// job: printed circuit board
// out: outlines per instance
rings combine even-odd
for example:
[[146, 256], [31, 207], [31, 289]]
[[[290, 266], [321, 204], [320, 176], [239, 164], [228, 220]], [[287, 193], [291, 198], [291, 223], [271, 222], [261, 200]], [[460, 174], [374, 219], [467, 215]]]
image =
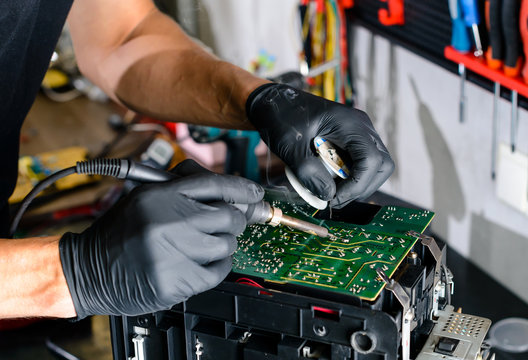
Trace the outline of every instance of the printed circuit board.
[[376, 272], [377, 267], [382, 269], [387, 276], [391, 277], [417, 241], [416, 237], [405, 235], [412, 230], [422, 234], [432, 220], [435, 213], [393, 206], [381, 207], [368, 225], [356, 225], [349, 223], [316, 219], [309, 215], [310, 208], [289, 205], [287, 202], [273, 201], [272, 205], [281, 209], [285, 214], [327, 227], [335, 237], [331, 238], [322, 238], [297, 231], [283, 226], [275, 227], [257, 224], [249, 226], [238, 239], [239, 246], [234, 255], [233, 272], [255, 276], [273, 282], [298, 284], [352, 295], [367, 300], [375, 300], [385, 285]]

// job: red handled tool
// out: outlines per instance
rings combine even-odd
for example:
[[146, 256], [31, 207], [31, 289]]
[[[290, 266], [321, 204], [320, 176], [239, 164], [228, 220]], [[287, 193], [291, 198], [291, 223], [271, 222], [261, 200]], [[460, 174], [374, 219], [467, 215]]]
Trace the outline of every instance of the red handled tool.
[[400, 25], [404, 25], [405, 21], [404, 16], [404, 0], [380, 0], [387, 3], [387, 9], [380, 9], [378, 12], [378, 18], [381, 24], [387, 26]]
[[[522, 40], [525, 59], [528, 59], [528, 0], [522, 0], [521, 5], [519, 23], [521, 38]], [[522, 70], [522, 75], [524, 82], [528, 84], [528, 61], [525, 60], [524, 66]]]

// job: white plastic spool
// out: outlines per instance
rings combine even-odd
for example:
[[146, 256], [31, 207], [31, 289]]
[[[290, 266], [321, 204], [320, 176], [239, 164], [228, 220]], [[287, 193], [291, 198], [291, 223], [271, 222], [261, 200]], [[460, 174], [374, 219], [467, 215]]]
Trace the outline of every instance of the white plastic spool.
[[[348, 168], [337, 152], [337, 150], [331, 142], [319, 136], [314, 138], [314, 145], [319, 158], [323, 163], [326, 169], [333, 178], [339, 177], [343, 179], [348, 178], [350, 173]], [[311, 206], [322, 211], [328, 206], [328, 202], [323, 200], [316, 196], [309, 190], [301, 184], [290, 168], [286, 166], [285, 171], [286, 177], [296, 192]]]

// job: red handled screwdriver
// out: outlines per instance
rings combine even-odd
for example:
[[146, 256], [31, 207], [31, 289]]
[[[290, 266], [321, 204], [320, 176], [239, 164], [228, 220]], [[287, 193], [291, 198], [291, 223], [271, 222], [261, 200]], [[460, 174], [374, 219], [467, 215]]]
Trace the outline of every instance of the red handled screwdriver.
[[528, 84], [528, 61], [525, 60], [528, 59], [528, 0], [522, 0], [521, 5], [519, 21], [520, 32], [523, 46], [525, 61], [524, 66], [522, 70], [522, 75], [524, 82]]

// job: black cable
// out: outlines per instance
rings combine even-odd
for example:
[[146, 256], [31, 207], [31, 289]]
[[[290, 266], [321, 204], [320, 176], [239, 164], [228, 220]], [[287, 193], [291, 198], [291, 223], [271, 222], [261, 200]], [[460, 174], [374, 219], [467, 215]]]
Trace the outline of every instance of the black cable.
[[63, 360], [81, 360], [81, 359], [70, 353], [56, 344], [48, 337], [45, 341], [46, 348], [58, 359]]
[[77, 173], [77, 174], [110, 176], [120, 179], [126, 179], [143, 182], [161, 182], [168, 181], [175, 178], [174, 174], [125, 159], [95, 159], [79, 162], [74, 166], [61, 170], [40, 181], [26, 196], [22, 202], [11, 224], [9, 235], [13, 237], [23, 215], [34, 198], [43, 190], [56, 181], [66, 176]]
[[75, 173], [77, 168], [74, 166], [59, 171], [53, 174], [41, 181], [28, 193], [22, 202], [11, 224], [10, 231], [10, 237], [13, 237], [15, 232], [22, 217], [24, 213], [34, 198], [43, 190], [58, 180], [62, 178]]
[[446, 291], [446, 296], [447, 304], [450, 305], [451, 303], [451, 286], [449, 282], [449, 278], [446, 266], [442, 264], [441, 265], [442, 276], [444, 279], [446, 288], [445, 293]]

